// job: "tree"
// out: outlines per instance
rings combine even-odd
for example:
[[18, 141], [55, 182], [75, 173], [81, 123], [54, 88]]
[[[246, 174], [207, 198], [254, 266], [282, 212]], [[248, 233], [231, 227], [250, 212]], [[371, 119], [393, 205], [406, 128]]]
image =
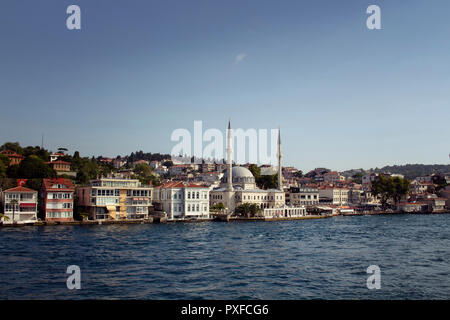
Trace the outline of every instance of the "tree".
[[20, 162], [17, 173], [17, 177], [30, 179], [37, 178], [47, 178], [56, 177], [56, 172], [45, 163], [42, 159], [35, 155], [31, 155]]
[[389, 199], [392, 199], [396, 204], [400, 201], [401, 197], [407, 195], [409, 191], [410, 186], [410, 182], [408, 179], [397, 177], [390, 177], [383, 175], [379, 175], [376, 180], [372, 182], [371, 193], [375, 196], [379, 196], [381, 200], [383, 207], [385, 207]]
[[98, 176], [99, 172], [98, 164], [97, 163], [95, 159], [83, 158], [82, 158], [79, 164], [79, 167], [75, 169], [77, 171], [77, 175], [76, 177], [77, 181], [81, 184], [87, 184], [90, 180], [94, 179]]
[[362, 184], [362, 178], [363, 174], [360, 172], [356, 173], [352, 176], [352, 181], [359, 184]]
[[162, 164], [162, 165], [167, 167], [168, 168], [173, 166], [173, 162], [170, 160], [166, 161], [165, 160]]
[[0, 179], [2, 179], [6, 177], [6, 167], [2, 161], [0, 161]]
[[143, 164], [138, 164], [135, 166], [134, 173], [142, 177], [148, 177], [152, 174], [152, 170], [150, 166], [146, 163], [141, 163]]
[[23, 150], [20, 145], [19, 142], [6, 142], [0, 147], [0, 151], [6, 150], [10, 150], [15, 152], [19, 154], [22, 154], [23, 152]]
[[6, 176], [9, 178], [19, 178], [19, 165], [15, 164], [10, 166], [6, 169]]
[[261, 170], [258, 166], [254, 164], [250, 164], [249, 168], [248, 168], [251, 173], [252, 173], [255, 178], [256, 179], [260, 177], [261, 175]]
[[255, 179], [256, 181], [257, 186], [262, 189], [271, 189], [278, 188], [278, 174], [273, 174], [275, 175], [263, 175]]
[[261, 208], [256, 204], [247, 203], [243, 203], [235, 208], [235, 214], [243, 216], [246, 216], [247, 218], [254, 217], [261, 211]]
[[2, 162], [5, 168], [9, 166], [10, 165], [10, 161], [9, 157], [5, 156], [7, 155], [1, 154], [0, 155], [0, 162]]
[[213, 211], [220, 211], [225, 210], [225, 205], [221, 202], [216, 204], [215, 204], [210, 207], [210, 210]]

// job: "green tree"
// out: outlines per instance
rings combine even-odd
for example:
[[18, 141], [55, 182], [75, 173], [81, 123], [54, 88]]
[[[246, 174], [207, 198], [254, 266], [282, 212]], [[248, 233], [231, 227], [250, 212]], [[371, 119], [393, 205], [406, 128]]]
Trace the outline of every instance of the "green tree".
[[162, 165], [167, 167], [168, 168], [173, 166], [173, 162], [170, 160], [166, 161], [165, 160], [162, 164]]
[[271, 189], [278, 188], [278, 174], [273, 174], [275, 175], [263, 175], [255, 179], [256, 181], [257, 186], [262, 189]]
[[0, 179], [2, 179], [6, 177], [6, 168], [5, 164], [1, 161], [0, 162]]
[[0, 162], [2, 162], [4, 164], [5, 168], [9, 166], [10, 164], [10, 160], [6, 155], [2, 154], [0, 154]]
[[379, 196], [383, 207], [386, 207], [388, 200], [393, 200], [397, 204], [403, 196], [407, 195], [409, 191], [410, 186], [410, 182], [408, 179], [397, 177], [391, 177], [380, 175], [372, 184], [371, 189], [371, 193], [375, 196]]
[[213, 211], [218, 211], [225, 210], [225, 205], [221, 202], [216, 204], [215, 204], [210, 207], [210, 210]]
[[39, 156], [31, 155], [20, 162], [17, 173], [17, 177], [30, 179], [37, 178], [47, 178], [56, 177], [56, 172], [45, 163]]
[[243, 203], [235, 208], [235, 214], [249, 218], [251, 217], [255, 217], [261, 210], [261, 208], [256, 204], [247, 203]]
[[19, 165], [15, 164], [10, 166], [6, 169], [6, 176], [9, 178], [19, 178]]
[[138, 164], [135, 166], [134, 173], [139, 176], [144, 177], [150, 177], [152, 173], [152, 169], [151, 168], [148, 164], [144, 163], [140, 164]]
[[261, 175], [261, 170], [258, 166], [254, 164], [250, 164], [249, 168], [248, 168], [251, 173], [252, 173], [255, 178], [256, 179], [260, 177]]
[[352, 176], [352, 181], [356, 183], [361, 184], [362, 182], [362, 177], [364, 175], [360, 172], [356, 173]]
[[82, 158], [80, 162], [80, 166], [77, 171], [77, 175], [76, 177], [77, 181], [81, 184], [87, 184], [90, 180], [94, 179], [98, 176], [99, 172], [99, 168], [97, 163], [95, 159], [83, 158]]
[[0, 147], [0, 151], [6, 150], [10, 150], [15, 152], [19, 154], [22, 154], [23, 152], [23, 150], [19, 143], [20, 142], [6, 142]]

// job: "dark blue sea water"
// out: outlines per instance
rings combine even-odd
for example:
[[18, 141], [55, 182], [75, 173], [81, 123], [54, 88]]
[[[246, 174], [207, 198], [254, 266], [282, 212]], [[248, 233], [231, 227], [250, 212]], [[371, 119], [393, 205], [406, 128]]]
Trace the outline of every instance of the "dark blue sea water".
[[[338, 217], [327, 219], [279, 222], [183, 223], [155, 225], [68, 226], [8, 228], [0, 228], [0, 298], [5, 299], [258, 299], [450, 299], [450, 215], [386, 216]], [[68, 290], [66, 286], [66, 267], [77, 264], [81, 269], [81, 290]], [[381, 290], [369, 290], [366, 285], [368, 275], [365, 271], [369, 265], [378, 265], [381, 269]]]

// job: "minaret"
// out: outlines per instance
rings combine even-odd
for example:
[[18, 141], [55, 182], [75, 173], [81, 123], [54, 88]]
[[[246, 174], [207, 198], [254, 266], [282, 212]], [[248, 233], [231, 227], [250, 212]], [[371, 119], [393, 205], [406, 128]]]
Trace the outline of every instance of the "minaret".
[[281, 150], [281, 142], [280, 131], [280, 127], [277, 129], [279, 130], [278, 133], [278, 189], [281, 191], [283, 191], [282, 178], [282, 166], [281, 161], [282, 157]]
[[227, 154], [228, 168], [227, 187], [227, 191], [233, 191], [232, 178], [232, 139], [231, 128], [230, 119], [228, 124], [227, 143]]

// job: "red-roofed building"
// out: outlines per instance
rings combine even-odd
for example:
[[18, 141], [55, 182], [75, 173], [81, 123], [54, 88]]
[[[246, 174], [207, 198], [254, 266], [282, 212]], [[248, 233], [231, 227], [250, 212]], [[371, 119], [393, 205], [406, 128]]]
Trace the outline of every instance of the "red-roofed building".
[[18, 165], [24, 158], [23, 156], [11, 150], [2, 150], [4, 151], [0, 151], [0, 154], [3, 154], [7, 156], [10, 160], [10, 166], [13, 165]]
[[179, 181], [171, 181], [163, 184], [163, 185], [154, 188], [154, 199], [155, 207], [167, 213], [169, 219], [201, 218], [209, 218], [209, 188], [201, 184], [183, 182]]
[[4, 209], [4, 214], [8, 219], [3, 218], [4, 223], [21, 222], [32, 222], [37, 221], [37, 202], [38, 200], [37, 195], [37, 191], [21, 186], [5, 190], [2, 194], [2, 201]]
[[57, 161], [47, 162], [45, 162], [57, 172], [70, 172], [70, 163], [64, 161], [58, 160]]
[[54, 178], [50, 179], [43, 179], [43, 183], [41, 193], [43, 218], [47, 221], [73, 221], [73, 203], [74, 187], [72, 182], [70, 179], [58, 178]]

